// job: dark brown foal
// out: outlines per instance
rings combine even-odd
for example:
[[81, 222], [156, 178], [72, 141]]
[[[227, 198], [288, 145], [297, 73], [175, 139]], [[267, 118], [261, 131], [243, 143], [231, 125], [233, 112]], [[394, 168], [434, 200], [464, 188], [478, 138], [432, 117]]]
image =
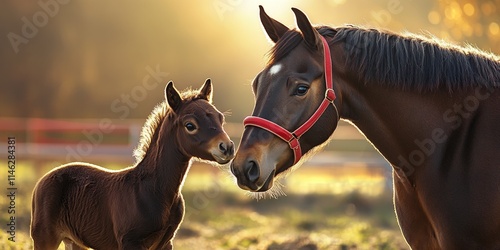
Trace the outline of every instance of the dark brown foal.
[[149, 117], [143, 128], [141, 142], [135, 153], [138, 162], [133, 166], [120, 171], [111, 171], [92, 164], [74, 162], [61, 166], [48, 173], [38, 182], [33, 193], [31, 233], [35, 250], [48, 250], [57, 249], [62, 240], [69, 249], [84, 249], [88, 247], [95, 249], [172, 249], [172, 239], [184, 215], [184, 201], [180, 191], [192, 157], [195, 157], [224, 164], [230, 161], [235, 153], [233, 143], [223, 129], [224, 116], [211, 104], [212, 86], [208, 79], [199, 91], [189, 91], [179, 94], [170, 81], [166, 88], [166, 100], [158, 105]]

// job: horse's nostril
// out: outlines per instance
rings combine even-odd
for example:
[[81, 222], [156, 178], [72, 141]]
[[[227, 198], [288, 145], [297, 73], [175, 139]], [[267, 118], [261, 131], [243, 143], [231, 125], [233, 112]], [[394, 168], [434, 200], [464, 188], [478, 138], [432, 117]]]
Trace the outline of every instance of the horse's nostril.
[[251, 160], [252, 161], [248, 161], [245, 167], [246, 171], [245, 172], [249, 181], [253, 183], [257, 181], [258, 180], [260, 176], [260, 172], [258, 164], [255, 161]]

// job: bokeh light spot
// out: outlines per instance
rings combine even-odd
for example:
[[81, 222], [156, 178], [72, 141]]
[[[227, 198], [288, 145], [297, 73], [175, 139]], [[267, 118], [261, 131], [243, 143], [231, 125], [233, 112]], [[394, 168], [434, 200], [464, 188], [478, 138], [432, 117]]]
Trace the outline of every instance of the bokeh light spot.
[[462, 15], [462, 11], [459, 4], [456, 2], [451, 2], [450, 5], [445, 8], [445, 14], [446, 18], [453, 20], [460, 19]]
[[436, 11], [430, 11], [428, 15], [428, 19], [430, 23], [436, 25], [440, 23], [441, 19], [441, 18], [440, 14]]
[[468, 3], [464, 5], [463, 10], [465, 14], [465, 15], [469, 16], [473, 16], [475, 12], [475, 6], [470, 3]]
[[499, 25], [495, 22], [491, 22], [493, 23], [490, 23], [489, 27], [489, 31], [491, 34], [492, 35], [497, 36], [495, 35], [499, 35], [500, 31], [500, 29]]

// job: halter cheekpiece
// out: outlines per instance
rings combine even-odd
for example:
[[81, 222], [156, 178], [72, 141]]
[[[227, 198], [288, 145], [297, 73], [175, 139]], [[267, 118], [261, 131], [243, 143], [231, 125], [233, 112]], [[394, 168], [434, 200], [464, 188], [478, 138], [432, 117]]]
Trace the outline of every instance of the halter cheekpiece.
[[306, 121], [298, 128], [295, 131], [291, 132], [279, 125], [273, 122], [263, 118], [255, 116], [249, 116], [245, 118], [243, 122], [245, 127], [248, 126], [254, 126], [265, 130], [275, 135], [288, 143], [294, 154], [294, 165], [298, 162], [302, 156], [302, 152], [299, 140], [301, 136], [307, 132], [319, 119], [331, 103], [335, 109], [337, 116], [337, 121], [339, 118], [338, 110], [334, 103], [336, 96], [335, 92], [333, 88], [332, 73], [331, 69], [332, 67], [330, 51], [327, 41], [323, 36], [320, 36], [323, 44], [324, 65], [326, 89], [324, 99], [320, 105], [310, 118]]

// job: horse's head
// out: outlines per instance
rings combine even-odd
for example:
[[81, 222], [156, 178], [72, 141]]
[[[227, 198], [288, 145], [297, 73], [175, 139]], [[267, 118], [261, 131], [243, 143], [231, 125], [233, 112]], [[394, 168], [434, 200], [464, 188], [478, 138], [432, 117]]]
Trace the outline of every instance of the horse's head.
[[252, 85], [256, 100], [252, 116], [245, 119], [245, 129], [236, 155], [231, 166], [231, 171], [236, 177], [240, 188], [252, 191], [262, 192], [270, 189], [273, 185], [274, 178], [283, 173], [288, 169], [297, 164], [302, 155], [327, 141], [337, 126], [339, 113], [334, 103], [336, 98], [331, 83], [331, 65], [329, 48], [326, 41], [310, 23], [305, 14], [297, 9], [293, 9], [300, 32], [296, 30], [291, 30], [282, 24], [268, 16], [260, 6], [260, 18], [269, 38], [276, 44], [271, 52], [271, 61], [256, 77]]
[[174, 131], [177, 137], [178, 147], [185, 155], [197, 157], [205, 160], [214, 161], [224, 164], [230, 161], [234, 156], [234, 144], [226, 133], [223, 128], [224, 118], [223, 114], [216, 109], [211, 103], [212, 95], [212, 85], [210, 79], [207, 79], [203, 86], [195, 94], [191, 93], [188, 97], [184, 97], [174, 88], [172, 81], [167, 84], [165, 92], [166, 98], [169, 105], [175, 114]]

